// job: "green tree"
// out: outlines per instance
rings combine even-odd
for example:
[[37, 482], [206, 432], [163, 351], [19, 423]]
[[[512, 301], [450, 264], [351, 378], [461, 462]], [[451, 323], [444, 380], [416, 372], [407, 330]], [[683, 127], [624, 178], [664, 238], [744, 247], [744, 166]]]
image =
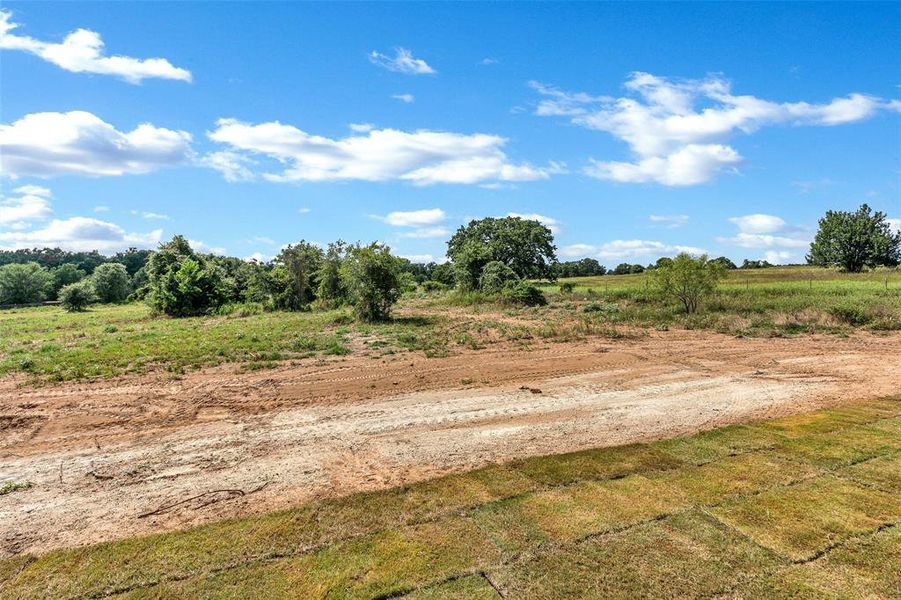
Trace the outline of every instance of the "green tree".
[[734, 270], [738, 268], [735, 263], [728, 258], [729, 257], [721, 256], [720, 257], [713, 259], [712, 258], [713, 262], [716, 262], [723, 266], [727, 270]]
[[481, 273], [479, 280], [479, 289], [486, 294], [498, 294], [508, 285], [519, 281], [520, 279], [514, 270], [505, 264], [499, 261], [493, 261], [486, 264]]
[[151, 255], [146, 266], [148, 281], [148, 289], [147, 300], [152, 307], [170, 316], [186, 316], [203, 314], [222, 305], [228, 299], [221, 270], [193, 251], [184, 236], [177, 235], [171, 241], [161, 245], [157, 251]]
[[863, 204], [856, 212], [829, 210], [819, 222], [819, 228], [807, 257], [808, 263], [823, 266], [838, 266], [849, 272], [860, 272], [864, 267], [887, 266], [897, 265], [901, 259], [901, 232], [893, 232], [886, 214], [880, 211], [872, 212], [868, 204]]
[[132, 247], [125, 251], [115, 254], [112, 260], [125, 265], [129, 276], [133, 277], [138, 271], [144, 268], [152, 252], [151, 250], [139, 249]]
[[390, 254], [390, 247], [381, 244], [373, 243], [367, 246], [350, 246], [347, 250], [347, 256], [341, 266], [341, 277], [343, 284], [348, 291], [357, 318], [367, 322], [383, 321], [389, 318], [391, 309], [401, 295], [399, 275], [401, 271], [398, 259]]
[[331, 307], [338, 306], [347, 300], [347, 291], [341, 279], [340, 272], [341, 264], [345, 257], [347, 245], [341, 239], [335, 242], [330, 243], [321, 264], [318, 274], [318, 299], [325, 305]]
[[448, 255], [455, 264], [459, 285], [468, 290], [476, 287], [483, 267], [489, 262], [498, 261], [508, 266], [521, 278], [555, 278], [556, 248], [553, 243], [553, 235], [549, 228], [537, 221], [514, 217], [488, 218], [474, 220], [464, 227], [460, 227], [448, 242]]
[[650, 272], [655, 285], [665, 297], [676, 298], [681, 302], [687, 313], [691, 314], [696, 312], [702, 300], [712, 294], [715, 290], [719, 281], [725, 277], [725, 269], [719, 262], [708, 260], [706, 255], [695, 258], [686, 253], [680, 253], [668, 264], [664, 264]]
[[73, 263], [65, 263], [50, 271], [53, 278], [52, 291], [52, 296], [58, 298], [60, 291], [64, 286], [79, 282], [87, 276], [86, 272]]
[[59, 291], [58, 297], [61, 302], [62, 307], [69, 312], [80, 312], [86, 310], [89, 305], [97, 300], [93, 286], [91, 282], [87, 280], [83, 280], [78, 282], [66, 285]]
[[21, 264], [8, 264], [0, 267], [0, 304], [29, 304], [43, 301], [52, 287], [52, 277], [48, 270], [33, 262]]
[[276, 308], [286, 310], [305, 310], [316, 297], [316, 276], [323, 259], [323, 253], [321, 249], [302, 240], [296, 244], [285, 247], [273, 261], [275, 266], [270, 275], [273, 303]]
[[90, 278], [98, 300], [103, 303], [116, 303], [125, 301], [130, 293], [131, 283], [130, 278], [126, 268], [123, 264], [115, 262], [101, 264], [96, 268]]

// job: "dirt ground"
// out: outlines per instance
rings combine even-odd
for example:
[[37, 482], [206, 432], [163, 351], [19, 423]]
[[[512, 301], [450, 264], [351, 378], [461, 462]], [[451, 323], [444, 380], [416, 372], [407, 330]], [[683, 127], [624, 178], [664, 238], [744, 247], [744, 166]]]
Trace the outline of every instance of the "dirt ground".
[[297, 366], [239, 374], [232, 365], [191, 373], [178, 380], [155, 376], [29, 388], [10, 378], [0, 381], [0, 481], [31, 481], [34, 487], [0, 496], [0, 556], [80, 545], [279, 509], [321, 497], [392, 486], [515, 458], [670, 437], [735, 422], [808, 410], [837, 402], [901, 392], [901, 335], [808, 336], [789, 339], [743, 339], [706, 332], [670, 331], [631, 340], [602, 340], [544, 346], [527, 351], [508, 346], [431, 359], [410, 353], [378, 358], [351, 355]]

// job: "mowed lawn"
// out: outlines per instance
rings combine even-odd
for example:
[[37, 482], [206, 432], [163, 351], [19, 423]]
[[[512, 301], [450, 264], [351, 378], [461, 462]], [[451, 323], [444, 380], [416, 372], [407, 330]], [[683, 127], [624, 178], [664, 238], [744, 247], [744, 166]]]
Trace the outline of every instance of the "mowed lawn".
[[393, 489], [316, 503], [259, 517], [232, 520], [191, 529], [0, 562], [0, 598], [98, 597], [149, 598], [623, 598], [646, 597], [811, 598], [898, 598], [901, 594], [901, 400], [900, 396], [777, 419], [723, 428], [673, 440], [528, 459]]

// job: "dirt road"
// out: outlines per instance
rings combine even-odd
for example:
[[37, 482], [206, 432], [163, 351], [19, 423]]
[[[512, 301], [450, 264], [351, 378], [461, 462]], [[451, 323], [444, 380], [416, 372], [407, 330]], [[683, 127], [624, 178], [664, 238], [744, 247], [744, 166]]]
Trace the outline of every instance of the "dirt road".
[[409, 353], [381, 358], [354, 356], [238, 375], [233, 366], [204, 370], [174, 381], [160, 376], [32, 388], [18, 387], [12, 378], [0, 382], [0, 481], [31, 481], [34, 487], [0, 496], [0, 556], [79, 545], [282, 508], [319, 497], [390, 486], [514, 458], [674, 436], [728, 423], [812, 409], [832, 402], [901, 392], [901, 335], [814, 336], [791, 339], [739, 339], [709, 332], [657, 332], [637, 340], [554, 344], [527, 351], [505, 346], [433, 360]]

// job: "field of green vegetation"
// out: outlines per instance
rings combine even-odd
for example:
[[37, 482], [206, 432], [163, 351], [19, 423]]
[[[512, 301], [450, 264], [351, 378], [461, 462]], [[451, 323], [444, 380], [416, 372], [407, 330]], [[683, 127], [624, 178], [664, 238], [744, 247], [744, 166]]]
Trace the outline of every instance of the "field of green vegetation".
[[[549, 300], [548, 306], [524, 307], [486, 302], [478, 293], [462, 295], [452, 291], [407, 293], [398, 305], [394, 320], [370, 325], [353, 320], [349, 309], [301, 312], [263, 311], [259, 305], [230, 305], [218, 315], [176, 319], [154, 316], [145, 304], [96, 305], [86, 312], [67, 313], [56, 306], [0, 310], [0, 374], [25, 373], [34, 381], [58, 381], [164, 370], [177, 375], [185, 370], [224, 363], [240, 363], [246, 369], [265, 368], [323, 356], [368, 350], [374, 354], [412, 350], [439, 357], [463, 349], [477, 349], [503, 340], [526, 344], [538, 341], [569, 341], [590, 336], [635, 336], [652, 329], [685, 328], [714, 330], [733, 335], [762, 336], [820, 333], [846, 334], [856, 328], [878, 331], [901, 330], [901, 270], [848, 274], [813, 266], [733, 271], [696, 315], [686, 315], [679, 306], [658, 297], [645, 274], [568, 279], [542, 286]], [[560, 293], [560, 283], [574, 283], [573, 292]]]
[[203, 597], [230, 598], [572, 598], [694, 597], [723, 595], [739, 598], [899, 597], [901, 578], [901, 396], [777, 419], [723, 428], [685, 438], [521, 460], [394, 489], [323, 501], [258, 517], [231, 520], [180, 531], [0, 561], [0, 596], [13, 598], [81, 597], [166, 598]]

